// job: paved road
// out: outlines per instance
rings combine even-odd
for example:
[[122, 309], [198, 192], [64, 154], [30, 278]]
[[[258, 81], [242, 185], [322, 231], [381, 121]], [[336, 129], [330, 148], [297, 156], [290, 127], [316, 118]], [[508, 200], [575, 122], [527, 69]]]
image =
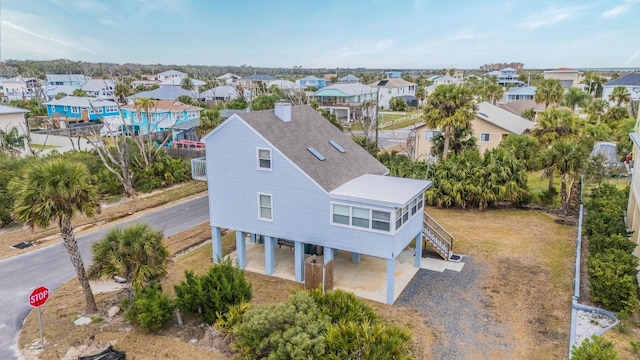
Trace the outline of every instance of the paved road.
[[[75, 271], [64, 248], [61, 243], [53, 245], [14, 257], [0, 261], [0, 359], [6, 360], [17, 359], [17, 342], [18, 332], [29, 310], [28, 297], [32, 290], [39, 286], [46, 286], [52, 291], [75, 276]], [[137, 223], [147, 223], [155, 229], [164, 231], [166, 237], [188, 229], [209, 220], [207, 196], [202, 196], [178, 204], [160, 209], [119, 223], [119, 225], [127, 225]], [[90, 245], [116, 225], [109, 225], [78, 237], [80, 247], [85, 265], [89, 265], [91, 258]], [[45, 304], [42, 311], [46, 311], [47, 305]], [[44, 328], [46, 338], [46, 324]]]

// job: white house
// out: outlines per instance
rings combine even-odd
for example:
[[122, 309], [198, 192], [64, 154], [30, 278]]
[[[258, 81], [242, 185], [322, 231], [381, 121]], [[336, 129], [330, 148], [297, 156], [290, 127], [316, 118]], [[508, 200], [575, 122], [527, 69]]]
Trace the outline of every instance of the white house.
[[31, 78], [15, 77], [11, 78], [2, 80], [2, 85], [3, 93], [4, 97], [8, 100], [25, 99], [29, 99], [36, 96], [37, 90], [40, 86], [36, 78]]
[[631, 73], [623, 76], [617, 79], [608, 82], [603, 85], [603, 91], [602, 98], [607, 100], [613, 91], [615, 87], [621, 86], [626, 88], [630, 94], [631, 100], [636, 101], [640, 101], [640, 73]]
[[88, 96], [96, 97], [101, 98], [107, 98], [112, 99], [114, 96], [114, 92], [115, 84], [112, 80], [106, 79], [91, 79], [82, 86], [82, 90], [86, 92]]
[[410, 96], [415, 96], [415, 92], [417, 84], [410, 82], [398, 77], [399, 78], [388, 78], [377, 81], [369, 85], [370, 86], [378, 89], [378, 107], [381, 109], [390, 109], [390, 100], [395, 97]]
[[498, 84], [503, 86], [512, 85], [519, 85], [524, 84], [518, 80], [517, 70], [509, 67], [502, 69], [489, 72], [485, 75], [492, 76], [496, 77]]

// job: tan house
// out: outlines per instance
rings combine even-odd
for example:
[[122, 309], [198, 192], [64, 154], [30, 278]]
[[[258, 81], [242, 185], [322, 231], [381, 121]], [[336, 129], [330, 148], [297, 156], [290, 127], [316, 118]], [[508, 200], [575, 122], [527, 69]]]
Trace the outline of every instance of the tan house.
[[29, 112], [29, 111], [25, 109], [9, 106], [0, 104], [0, 129], [4, 131], [9, 131], [14, 127], [18, 129], [20, 135], [25, 135], [28, 129], [25, 114]]
[[[477, 140], [478, 147], [481, 153], [487, 150], [496, 148], [501, 143], [503, 139], [512, 134], [522, 134], [531, 129], [534, 123], [488, 102], [477, 103], [476, 115], [472, 122], [473, 135]], [[432, 129], [425, 125], [415, 129], [415, 140], [410, 137], [407, 152], [413, 155], [415, 160], [430, 160], [434, 158], [431, 154], [432, 138], [441, 133], [440, 129]]]
[[[627, 229], [632, 231], [630, 238], [635, 244], [640, 245], [640, 166], [633, 166], [637, 162], [637, 158], [640, 154], [640, 132], [635, 132], [630, 134], [633, 145], [633, 162], [630, 167], [631, 173], [631, 180], [626, 221], [626, 225]], [[640, 254], [639, 246], [636, 246], [633, 253], [637, 258]], [[638, 278], [640, 281], [640, 271], [638, 274]]]
[[578, 87], [581, 80], [581, 73], [577, 70], [566, 68], [560, 68], [556, 69], [543, 71], [543, 75], [545, 79], [554, 79], [559, 80], [563, 88]]

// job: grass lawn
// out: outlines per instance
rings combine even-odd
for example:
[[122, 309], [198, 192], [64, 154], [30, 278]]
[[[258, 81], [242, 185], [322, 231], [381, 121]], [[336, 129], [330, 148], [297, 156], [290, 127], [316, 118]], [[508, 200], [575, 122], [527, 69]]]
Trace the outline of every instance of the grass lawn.
[[[493, 315], [511, 329], [509, 337], [498, 340], [514, 351], [514, 359], [551, 359], [566, 358], [572, 290], [573, 255], [575, 243], [575, 227], [556, 224], [550, 215], [539, 211], [513, 210], [470, 211], [427, 208], [428, 212], [456, 237], [454, 248], [455, 253], [471, 256], [488, 270], [479, 288], [485, 295]], [[43, 309], [45, 336], [49, 344], [40, 359], [60, 359], [70, 347], [79, 348], [85, 345], [97, 345], [104, 347], [110, 342], [116, 342], [116, 348], [127, 352], [128, 357], [139, 359], [165, 358], [170, 359], [231, 359], [205, 348], [189, 344], [190, 339], [201, 339], [207, 330], [186, 317], [187, 326], [179, 327], [173, 324], [158, 335], [142, 335], [129, 329], [119, 316], [108, 318], [104, 313], [111, 306], [118, 304], [117, 292], [97, 296], [102, 313], [96, 315], [96, 323], [82, 327], [71, 326], [72, 319], [82, 312], [82, 298], [76, 279], [51, 294], [50, 300]], [[429, 327], [429, 316], [408, 308], [371, 303], [387, 322], [407, 327], [413, 332], [412, 346], [417, 359], [433, 359], [432, 348], [439, 338], [446, 339], [446, 334], [437, 334], [435, 329]], [[173, 285], [184, 279], [184, 271], [190, 269], [200, 273], [207, 272], [211, 264], [211, 246], [208, 242], [194, 250], [175, 257], [170, 265], [168, 277], [163, 281], [163, 289], [173, 297]], [[253, 304], [281, 302], [294, 290], [301, 286], [297, 283], [253, 273], [246, 274], [253, 287]], [[205, 223], [200, 229], [193, 229], [165, 240], [172, 253], [176, 253], [209, 237], [208, 227]], [[20, 340], [20, 347], [26, 347], [37, 338], [37, 312], [32, 312], [27, 318]], [[235, 232], [229, 232], [223, 235], [223, 254], [231, 253], [235, 246]], [[491, 333], [477, 336], [492, 337]]]

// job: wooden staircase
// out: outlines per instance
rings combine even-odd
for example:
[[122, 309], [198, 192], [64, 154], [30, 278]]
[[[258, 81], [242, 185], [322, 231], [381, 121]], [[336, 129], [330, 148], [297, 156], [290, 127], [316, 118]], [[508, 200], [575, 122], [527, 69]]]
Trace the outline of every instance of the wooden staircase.
[[442, 258], [446, 260], [450, 260], [450, 258], [453, 254], [452, 248], [454, 239], [455, 238], [430, 216], [424, 211], [423, 221], [422, 239], [431, 245]]

